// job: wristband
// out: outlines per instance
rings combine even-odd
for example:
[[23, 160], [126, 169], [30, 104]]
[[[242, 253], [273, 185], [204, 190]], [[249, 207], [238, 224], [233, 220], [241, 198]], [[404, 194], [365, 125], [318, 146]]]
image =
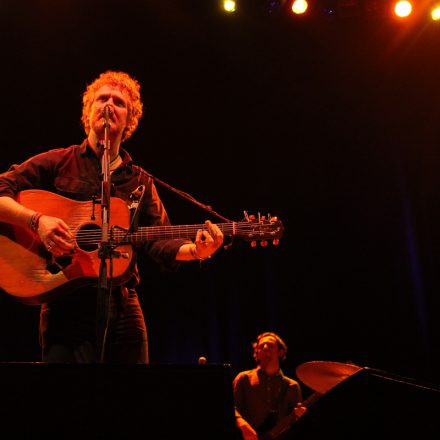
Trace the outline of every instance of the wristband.
[[40, 218], [43, 214], [39, 212], [34, 212], [34, 213], [30, 218], [28, 224], [29, 228], [34, 232], [37, 232]]

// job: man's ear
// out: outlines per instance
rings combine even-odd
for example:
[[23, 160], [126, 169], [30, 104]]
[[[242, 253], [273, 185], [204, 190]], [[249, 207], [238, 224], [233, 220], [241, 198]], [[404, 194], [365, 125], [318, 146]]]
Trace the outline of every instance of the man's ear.
[[280, 360], [284, 360], [286, 354], [286, 350], [281, 348], [280, 350], [279, 348], [279, 358]]

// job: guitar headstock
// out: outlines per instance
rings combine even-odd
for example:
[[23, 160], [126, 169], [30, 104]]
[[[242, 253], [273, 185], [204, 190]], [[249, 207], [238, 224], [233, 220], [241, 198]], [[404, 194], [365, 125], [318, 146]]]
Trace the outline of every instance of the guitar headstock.
[[244, 215], [244, 220], [239, 223], [239, 234], [243, 240], [251, 242], [251, 246], [255, 247], [259, 241], [261, 246], [266, 246], [270, 240], [275, 245], [279, 245], [279, 239], [283, 236], [284, 228], [282, 222], [276, 217], [271, 217], [271, 215], [265, 216], [257, 215], [259, 216], [249, 215], [245, 210]]

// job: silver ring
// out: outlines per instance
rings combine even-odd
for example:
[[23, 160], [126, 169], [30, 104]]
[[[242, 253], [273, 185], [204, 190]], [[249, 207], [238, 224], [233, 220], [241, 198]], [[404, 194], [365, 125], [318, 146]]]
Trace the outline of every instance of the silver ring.
[[55, 244], [52, 240], [49, 245], [48, 243], [47, 250], [50, 250]]

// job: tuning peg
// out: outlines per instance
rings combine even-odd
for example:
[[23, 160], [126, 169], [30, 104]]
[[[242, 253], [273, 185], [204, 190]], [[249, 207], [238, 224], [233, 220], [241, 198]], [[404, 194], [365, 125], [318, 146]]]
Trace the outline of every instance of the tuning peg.
[[262, 240], [260, 243], [260, 244], [262, 247], [266, 247], [268, 243], [266, 240]]
[[257, 246], [257, 242], [255, 241], [251, 241], [251, 247], [256, 247]]
[[272, 242], [274, 246], [275, 244], [275, 246], [279, 244], [279, 239], [274, 239]]

